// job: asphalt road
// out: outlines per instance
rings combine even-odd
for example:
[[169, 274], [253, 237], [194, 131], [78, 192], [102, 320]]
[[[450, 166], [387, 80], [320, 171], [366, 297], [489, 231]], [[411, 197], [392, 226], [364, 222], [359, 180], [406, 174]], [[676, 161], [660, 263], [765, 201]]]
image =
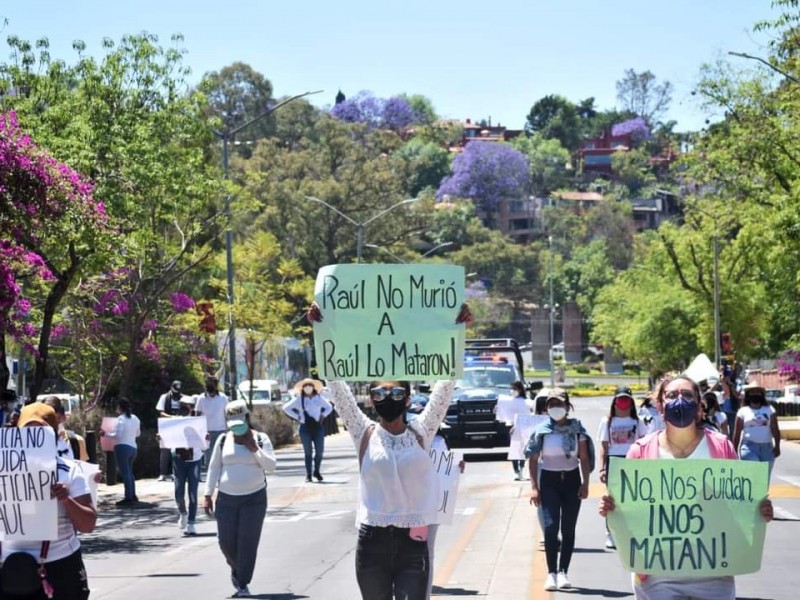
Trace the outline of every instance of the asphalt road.
[[[630, 576], [622, 569], [615, 552], [604, 550], [604, 524], [596, 510], [603, 489], [593, 472], [590, 497], [584, 504], [579, 517], [577, 547], [569, 574], [575, 589], [569, 592], [544, 592], [545, 562], [537, 542], [539, 534], [534, 511], [528, 504], [528, 482], [514, 482], [512, 469], [501, 454], [465, 449], [469, 463], [461, 482], [453, 525], [440, 527], [436, 548], [434, 598], [484, 598], [500, 600], [564, 598], [571, 595], [589, 599], [632, 598]], [[327, 438], [328, 449], [323, 467], [324, 483], [305, 484], [301, 450], [296, 447], [280, 450], [278, 472], [269, 478], [269, 509], [263, 532], [255, 577], [250, 587], [254, 598], [281, 600], [310, 598], [324, 600], [358, 600], [359, 596], [354, 573], [355, 524], [354, 516], [357, 488], [357, 464], [347, 433]], [[179, 534], [170, 483], [139, 482], [139, 496], [149, 502], [133, 509], [103, 508], [96, 533], [82, 537], [93, 600], [198, 600], [227, 598], [232, 592], [227, 569], [216, 543], [214, 522], [202, 516], [198, 521], [199, 536], [190, 539]], [[738, 598], [745, 600], [795, 600], [800, 594], [800, 570], [796, 566], [800, 540], [800, 446], [785, 442], [773, 476], [771, 491], [778, 519], [769, 525], [761, 572], [737, 578]], [[594, 435], [610, 399], [577, 399], [577, 415]]]

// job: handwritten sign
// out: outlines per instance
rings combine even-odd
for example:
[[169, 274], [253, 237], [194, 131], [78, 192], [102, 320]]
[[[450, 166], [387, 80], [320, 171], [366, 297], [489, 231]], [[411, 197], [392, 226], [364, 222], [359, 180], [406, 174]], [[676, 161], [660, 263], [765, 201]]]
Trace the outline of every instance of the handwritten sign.
[[372, 265], [330, 265], [319, 270], [315, 288], [315, 299], [322, 312], [323, 322], [314, 324], [315, 347], [318, 366], [323, 379], [366, 381], [375, 380], [409, 380], [454, 379], [463, 375], [464, 326], [454, 323], [464, 299], [464, 268], [450, 265]]
[[166, 448], [194, 448], [203, 449], [207, 448], [207, 421], [205, 417], [177, 417], [173, 418], [158, 418], [158, 433], [160, 437], [161, 447]]
[[439, 494], [437, 518], [435, 522], [439, 524], [451, 524], [456, 503], [460, 473], [459, 463], [463, 458], [463, 454], [452, 451], [442, 451], [431, 448], [429, 454], [433, 468], [437, 475], [439, 484]]
[[508, 456], [508, 460], [525, 460], [524, 450], [535, 427], [541, 422], [549, 420], [549, 416], [529, 414], [525, 415], [517, 414], [514, 418], [513, 426], [514, 428], [511, 434]]
[[[101, 431], [108, 433], [114, 433], [117, 419], [113, 417], [103, 417], [101, 425]], [[101, 436], [100, 439], [101, 449], [105, 452], [113, 452], [116, 442], [115, 438]]]
[[759, 571], [767, 525], [759, 513], [759, 504], [767, 494], [768, 469], [766, 463], [725, 460], [631, 460], [611, 458], [609, 478], [611, 495], [615, 502], [615, 509], [608, 518], [608, 525], [617, 543], [617, 551], [624, 568], [632, 572], [657, 575], [679, 574], [689, 577], [733, 575]]
[[56, 441], [51, 427], [27, 427], [23, 428], [8, 427], [0, 429], [0, 540], [55, 540], [57, 536], [57, 501], [51, 497], [51, 486], [57, 481], [56, 462]]

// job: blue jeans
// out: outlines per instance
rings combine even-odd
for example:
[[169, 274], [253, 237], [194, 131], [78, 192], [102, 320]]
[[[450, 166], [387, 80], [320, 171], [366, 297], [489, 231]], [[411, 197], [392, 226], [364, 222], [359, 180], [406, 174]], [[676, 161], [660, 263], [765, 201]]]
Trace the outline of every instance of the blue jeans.
[[[581, 504], [579, 490], [581, 483], [581, 478], [579, 468], [572, 471], [552, 471], [542, 470], [539, 487], [544, 526], [545, 549], [548, 572], [553, 573], [560, 571], [568, 572], [574, 548], [576, 526]], [[558, 538], [560, 529], [561, 536], [561, 552], [559, 558]]]
[[175, 488], [175, 498], [178, 509], [181, 514], [185, 514], [187, 512], [185, 500], [185, 494], [188, 482], [188, 494], [189, 498], [188, 515], [188, 523], [194, 523], [196, 518], [198, 499], [198, 491], [200, 476], [200, 460], [187, 461], [175, 456], [173, 458], [173, 469]]
[[116, 464], [124, 485], [124, 500], [136, 500], [135, 485], [135, 481], [133, 471], [133, 464], [136, 454], [136, 448], [125, 444], [116, 444], [114, 450]]
[[359, 531], [356, 553], [356, 576], [363, 600], [426, 600], [428, 579], [430, 567], [427, 542], [422, 542], [411, 539], [408, 528], [370, 526], [361, 524]]
[[769, 462], [769, 477], [771, 473], [774, 463], [774, 454], [772, 442], [762, 443], [758, 443], [747, 440], [742, 440], [739, 449], [739, 455], [741, 460], [765, 462]]
[[213, 450], [217, 440], [225, 431], [209, 431], [209, 441], [208, 439], [209, 444], [208, 448], [204, 452], [204, 466], [206, 470], [208, 470], [210, 463]]
[[305, 466], [307, 477], [310, 478], [312, 474], [312, 443], [314, 447], [313, 465], [315, 474], [319, 473], [324, 451], [324, 430], [322, 425], [318, 423], [314, 435], [309, 431], [305, 424], [301, 424], [299, 430], [299, 435], [303, 446], [305, 457]]

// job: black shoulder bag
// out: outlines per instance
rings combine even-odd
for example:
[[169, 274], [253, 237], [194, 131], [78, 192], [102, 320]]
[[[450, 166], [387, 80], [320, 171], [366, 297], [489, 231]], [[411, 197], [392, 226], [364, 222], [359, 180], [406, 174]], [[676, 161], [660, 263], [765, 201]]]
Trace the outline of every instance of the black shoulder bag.
[[304, 423], [306, 428], [310, 435], [315, 436], [321, 424], [310, 416], [308, 412], [305, 409], [305, 397], [303, 394], [301, 397], [301, 404], [302, 410], [304, 417]]
[[53, 590], [46, 578], [45, 562], [49, 549], [50, 541], [43, 541], [42, 544], [39, 563], [31, 554], [24, 552], [16, 552], [9, 555], [2, 564], [0, 568], [0, 589], [3, 595], [20, 596], [27, 597], [38, 593], [43, 590], [47, 598], [53, 598]]

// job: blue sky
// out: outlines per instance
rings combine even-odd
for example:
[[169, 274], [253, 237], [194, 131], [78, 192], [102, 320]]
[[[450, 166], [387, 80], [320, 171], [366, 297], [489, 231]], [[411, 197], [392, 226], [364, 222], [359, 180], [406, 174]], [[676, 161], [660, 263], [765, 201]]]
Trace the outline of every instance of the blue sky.
[[0, 16], [10, 21], [2, 35], [13, 34], [29, 40], [44, 36], [50, 39], [52, 56], [72, 60], [71, 41], [84, 39], [90, 53], [100, 54], [100, 39], [145, 30], [157, 34], [165, 45], [173, 32], [185, 35], [186, 60], [196, 78], [238, 60], [249, 63], [272, 81], [277, 96], [319, 89], [326, 91], [311, 101], [319, 106], [330, 104], [339, 88], [349, 96], [366, 89], [384, 98], [401, 92], [427, 95], [441, 117], [487, 119], [520, 129], [532, 104], [546, 94], [561, 94], [575, 101], [593, 95], [601, 108], [611, 108], [616, 102], [615, 83], [627, 68], [652, 71], [659, 79], [668, 79], [676, 86], [669, 117], [678, 121], [678, 130], [701, 128], [706, 117], [691, 94], [701, 66], [733, 50], [764, 55], [765, 36], [752, 34], [752, 23], [771, 15], [770, 0], [604, 0], [492, 0], [402, 0], [276, 1], [142, 0], [22, 0], [0, 6]]

